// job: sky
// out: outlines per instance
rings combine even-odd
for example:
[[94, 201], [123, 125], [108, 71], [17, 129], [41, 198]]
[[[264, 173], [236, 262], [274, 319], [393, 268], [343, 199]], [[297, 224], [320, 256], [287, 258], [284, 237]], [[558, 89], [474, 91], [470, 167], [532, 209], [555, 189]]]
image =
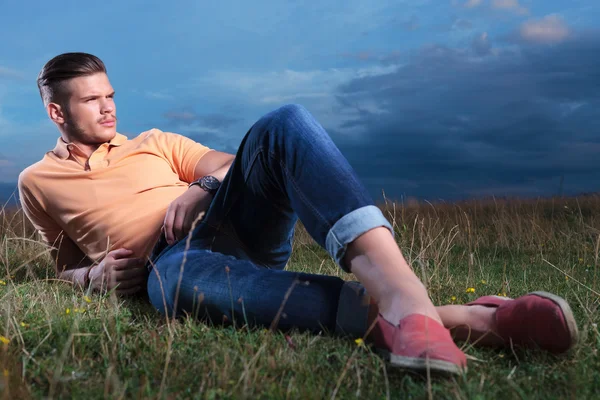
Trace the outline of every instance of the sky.
[[[0, 0], [0, 99], [0, 184], [16, 186], [19, 172], [52, 149], [60, 133], [45, 113], [35, 81], [44, 63], [60, 53], [82, 50], [102, 58], [116, 92], [118, 131], [131, 138], [151, 128], [182, 134], [216, 150], [233, 153], [252, 124], [266, 113], [288, 103], [302, 104], [319, 121], [351, 164], [375, 200], [417, 198], [432, 201], [494, 196], [536, 197], [600, 191], [600, 4], [597, 0], [419, 0], [226, 1], [105, 1], [101, 2]], [[327, 182], [314, 182], [316, 191]]]

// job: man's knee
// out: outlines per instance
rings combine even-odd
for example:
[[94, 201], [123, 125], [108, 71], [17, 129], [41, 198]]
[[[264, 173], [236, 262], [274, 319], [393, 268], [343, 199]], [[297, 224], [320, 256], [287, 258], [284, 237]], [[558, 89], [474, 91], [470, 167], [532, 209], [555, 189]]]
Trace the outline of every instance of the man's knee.
[[311, 117], [310, 112], [303, 106], [299, 104], [295, 104], [287, 104], [282, 106], [277, 110], [280, 115], [284, 117], [293, 118]]
[[269, 123], [274, 124], [285, 124], [290, 122], [305, 119], [309, 119], [313, 117], [308, 110], [301, 105], [297, 104], [286, 104], [272, 111], [265, 116]]

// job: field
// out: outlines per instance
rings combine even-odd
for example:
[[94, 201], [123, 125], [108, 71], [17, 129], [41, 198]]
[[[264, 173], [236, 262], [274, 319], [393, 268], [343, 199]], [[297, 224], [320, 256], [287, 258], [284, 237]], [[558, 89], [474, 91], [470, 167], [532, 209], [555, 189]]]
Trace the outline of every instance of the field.
[[[481, 200], [452, 204], [390, 203], [380, 205], [397, 233], [397, 240], [404, 254], [428, 288], [434, 304], [459, 304], [486, 294], [506, 294], [512, 298], [538, 289], [556, 293], [567, 299], [575, 312], [581, 335], [580, 343], [568, 354], [558, 357], [535, 350], [509, 349], [484, 349], [461, 343], [469, 357], [469, 372], [463, 377], [428, 379], [389, 367], [368, 347], [346, 339], [295, 332], [288, 335], [263, 329], [238, 329], [209, 326], [191, 319], [167, 321], [142, 299], [118, 299], [109, 295], [89, 295], [56, 280], [47, 249], [38, 242], [20, 210], [0, 210], [0, 389], [3, 399], [48, 398], [340, 398], [439, 398], [462, 399], [564, 398], [600, 398], [600, 336], [597, 325], [600, 319], [600, 196], [532, 200]], [[323, 249], [316, 245], [300, 225], [296, 234], [290, 269], [330, 274], [353, 280], [353, 276], [341, 272]]]

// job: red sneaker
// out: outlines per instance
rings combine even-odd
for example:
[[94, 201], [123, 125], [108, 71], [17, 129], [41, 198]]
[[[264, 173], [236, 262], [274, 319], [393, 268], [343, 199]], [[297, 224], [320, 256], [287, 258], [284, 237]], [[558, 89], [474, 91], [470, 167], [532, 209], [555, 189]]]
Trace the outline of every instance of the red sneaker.
[[379, 351], [385, 356], [393, 366], [420, 371], [430, 370], [435, 373], [456, 374], [461, 374], [467, 370], [467, 362], [465, 354], [457, 347], [447, 329], [432, 318], [419, 314], [412, 314], [401, 320], [397, 326], [390, 323], [379, 314], [373, 328], [368, 337]]
[[497, 308], [496, 316], [497, 332], [505, 342], [524, 347], [537, 347], [556, 354], [565, 352], [578, 342], [578, 328], [571, 309], [564, 299], [556, 295], [545, 292], [533, 292], [515, 299], [497, 296], [484, 296], [466, 305], [478, 305]]

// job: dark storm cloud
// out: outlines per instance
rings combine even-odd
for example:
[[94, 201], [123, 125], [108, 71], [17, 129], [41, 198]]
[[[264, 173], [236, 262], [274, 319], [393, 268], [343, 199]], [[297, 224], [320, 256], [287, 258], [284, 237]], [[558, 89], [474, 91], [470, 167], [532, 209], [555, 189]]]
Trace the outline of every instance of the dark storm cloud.
[[[469, 50], [459, 50], [441, 46], [430, 46], [413, 54], [408, 63], [390, 74], [356, 79], [338, 88], [338, 100], [343, 107], [356, 107], [358, 117], [341, 128], [363, 128], [366, 132], [359, 142], [348, 140], [342, 132], [332, 132], [332, 137], [373, 192], [379, 192], [383, 189], [397, 197], [401, 195], [446, 199], [484, 194], [503, 195], [507, 194], [550, 195], [557, 193], [561, 176], [564, 176], [564, 187], [574, 193], [600, 190], [600, 44], [600, 35], [588, 35], [574, 38], [555, 46], [522, 46], [515, 50], [494, 50], [487, 37], [479, 36]], [[372, 107], [361, 108], [361, 104], [375, 104], [380, 111], [374, 112]], [[405, 188], [392, 184], [397, 180], [408, 183]]]

